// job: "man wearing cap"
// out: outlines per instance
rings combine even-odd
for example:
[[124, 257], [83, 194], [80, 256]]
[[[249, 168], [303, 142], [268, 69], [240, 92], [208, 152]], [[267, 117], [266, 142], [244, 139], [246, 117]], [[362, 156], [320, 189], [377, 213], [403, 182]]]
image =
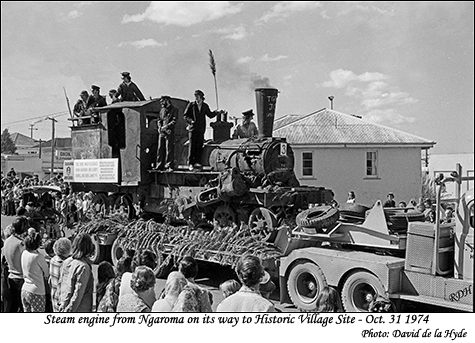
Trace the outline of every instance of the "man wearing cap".
[[194, 168], [201, 169], [201, 158], [203, 147], [206, 124], [206, 117], [213, 118], [217, 115], [217, 111], [211, 111], [208, 104], [203, 101], [205, 100], [204, 93], [200, 90], [194, 91], [195, 101], [189, 103], [184, 113], [184, 118], [187, 124], [187, 129], [189, 132], [189, 156], [188, 154], [189, 169], [191, 172]]
[[119, 85], [117, 90], [116, 97], [118, 99], [121, 101], [144, 101], [145, 99], [142, 93], [138, 87], [135, 83], [131, 81], [131, 77], [129, 72], [121, 72], [123, 82]]
[[159, 113], [157, 123], [158, 133], [159, 135], [158, 140], [157, 157], [155, 169], [158, 170], [162, 170], [173, 171], [175, 135], [175, 126], [178, 116], [178, 109], [172, 105], [170, 96], [165, 95], [160, 98], [160, 100], [162, 107]]
[[241, 113], [243, 114], [242, 115], [242, 123], [237, 126], [232, 136], [233, 139], [248, 138], [257, 137], [258, 135], [258, 131], [256, 126], [254, 122], [252, 122], [252, 118], [254, 115], [252, 109]]
[[86, 114], [89, 115], [93, 115], [94, 117], [92, 121], [93, 122], [98, 122], [98, 118], [97, 117], [94, 113], [94, 108], [99, 107], [107, 106], [107, 104], [106, 99], [102, 96], [100, 94], [100, 87], [96, 85], [92, 85], [91, 88], [92, 94], [89, 98], [87, 104], [87, 109]]
[[396, 204], [394, 200], [394, 195], [391, 191], [387, 196], [387, 200], [384, 202], [383, 207], [396, 207]]
[[116, 89], [112, 89], [110, 90], [109, 91], [109, 96], [111, 99], [111, 104], [118, 102], [119, 102], [119, 99], [117, 99], [117, 91]]
[[[74, 106], [73, 111], [74, 115], [79, 118], [82, 117], [86, 115], [87, 104], [89, 99], [89, 96], [88, 91], [84, 90], [80, 93], [80, 97]], [[83, 118], [85, 119], [79, 119], [78, 122], [79, 125], [85, 124], [89, 124], [91, 119], [87, 118]]]

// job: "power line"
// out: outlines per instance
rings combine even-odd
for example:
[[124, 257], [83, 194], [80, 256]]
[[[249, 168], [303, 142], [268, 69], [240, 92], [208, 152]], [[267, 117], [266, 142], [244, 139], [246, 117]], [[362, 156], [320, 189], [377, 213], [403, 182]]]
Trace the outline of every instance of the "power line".
[[9, 125], [23, 122], [28, 121], [30, 121], [34, 119], [42, 119], [40, 118], [46, 119], [46, 117], [57, 117], [65, 115], [66, 115], [70, 112], [64, 111], [61, 112], [53, 113], [31, 118], [20, 120], [7, 123], [2, 123], [2, 125]]

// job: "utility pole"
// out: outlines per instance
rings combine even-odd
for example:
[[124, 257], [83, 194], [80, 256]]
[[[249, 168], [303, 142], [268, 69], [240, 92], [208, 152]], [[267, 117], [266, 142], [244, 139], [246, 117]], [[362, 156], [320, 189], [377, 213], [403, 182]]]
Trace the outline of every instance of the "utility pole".
[[45, 119], [53, 121], [52, 122], [52, 131], [51, 150], [51, 168], [50, 179], [52, 179], [54, 175], [54, 146], [55, 128], [55, 122], [57, 122], [57, 120], [51, 117], [48, 117]]
[[37, 130], [39, 129], [35, 128], [34, 127], [35, 124], [30, 124], [30, 138], [33, 139], [33, 130]]

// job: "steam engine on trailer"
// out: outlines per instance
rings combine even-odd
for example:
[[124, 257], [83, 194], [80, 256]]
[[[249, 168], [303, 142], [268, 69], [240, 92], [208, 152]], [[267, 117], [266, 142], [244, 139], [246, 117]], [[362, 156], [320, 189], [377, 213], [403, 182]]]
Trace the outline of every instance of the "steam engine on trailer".
[[[323, 204], [332, 201], [332, 191], [321, 187], [301, 186], [295, 176], [293, 150], [284, 138], [272, 137], [273, 124], [278, 90], [271, 88], [255, 89], [259, 137], [246, 139], [230, 139], [231, 124], [224, 115], [211, 123], [213, 139], [205, 142], [201, 163], [203, 171], [191, 172], [186, 169], [188, 150], [188, 134], [183, 114], [188, 102], [182, 99], [172, 98], [172, 103], [179, 111], [175, 131], [175, 170], [170, 172], [152, 170], [156, 159], [158, 137], [157, 120], [161, 106], [158, 99], [136, 102], [119, 102], [97, 109], [98, 123], [85, 125], [75, 125], [71, 126], [73, 161], [67, 161], [72, 175], [65, 175], [70, 180], [72, 191], [92, 191], [95, 195], [93, 202], [109, 208], [125, 206], [131, 218], [135, 215], [134, 204], [151, 213], [163, 213], [173, 201], [178, 203], [182, 215], [193, 219], [196, 223], [214, 220], [221, 225], [246, 223], [269, 240], [273, 228], [278, 225], [278, 221], [292, 216], [298, 209], [307, 208], [309, 204]], [[85, 170], [96, 167], [96, 176], [92, 169], [90, 173], [78, 172], [80, 166]], [[101, 168], [109, 174], [109, 178], [101, 172]]]

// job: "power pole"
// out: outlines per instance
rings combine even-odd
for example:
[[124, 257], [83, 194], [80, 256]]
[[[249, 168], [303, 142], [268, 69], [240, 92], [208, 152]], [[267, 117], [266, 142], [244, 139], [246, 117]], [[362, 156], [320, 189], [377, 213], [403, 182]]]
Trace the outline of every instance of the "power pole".
[[34, 128], [34, 124], [30, 124], [30, 138], [33, 139], [33, 130], [39, 130], [36, 128]]
[[50, 179], [52, 179], [54, 175], [54, 146], [55, 128], [55, 122], [57, 122], [57, 120], [51, 117], [48, 117], [45, 119], [53, 121], [52, 122], [52, 131], [51, 150], [51, 168]]

